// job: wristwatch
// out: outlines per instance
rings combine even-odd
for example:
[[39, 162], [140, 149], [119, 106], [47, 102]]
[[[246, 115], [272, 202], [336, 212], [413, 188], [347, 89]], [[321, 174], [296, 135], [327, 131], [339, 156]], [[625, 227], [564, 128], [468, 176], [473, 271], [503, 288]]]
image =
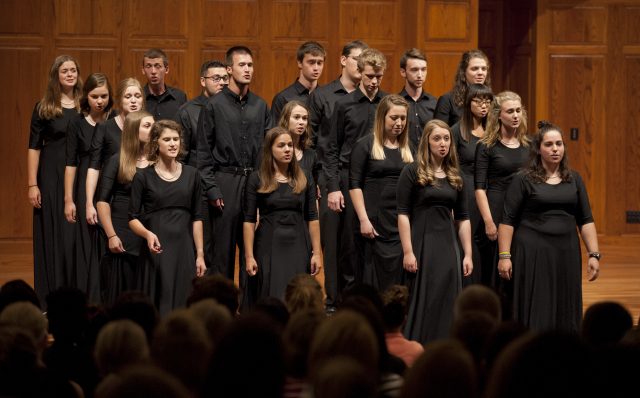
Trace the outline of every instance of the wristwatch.
[[599, 260], [601, 259], [601, 255], [600, 252], [589, 252], [588, 255], [591, 258], [597, 258], [595, 259]]

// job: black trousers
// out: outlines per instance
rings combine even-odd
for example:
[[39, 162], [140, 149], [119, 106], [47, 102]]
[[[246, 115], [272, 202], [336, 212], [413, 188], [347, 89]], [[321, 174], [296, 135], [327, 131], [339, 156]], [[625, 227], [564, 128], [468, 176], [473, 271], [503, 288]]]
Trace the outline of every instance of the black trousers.
[[362, 250], [358, 250], [354, 232], [359, 225], [348, 191], [348, 168], [343, 168], [340, 172], [340, 188], [344, 197], [345, 207], [339, 214], [328, 208], [327, 200], [328, 196], [325, 175], [321, 172], [319, 178], [319, 184], [322, 195], [320, 201], [320, 218], [321, 240], [324, 256], [324, 265], [326, 300], [326, 306], [336, 306], [341, 296], [342, 291], [356, 283], [362, 283]]

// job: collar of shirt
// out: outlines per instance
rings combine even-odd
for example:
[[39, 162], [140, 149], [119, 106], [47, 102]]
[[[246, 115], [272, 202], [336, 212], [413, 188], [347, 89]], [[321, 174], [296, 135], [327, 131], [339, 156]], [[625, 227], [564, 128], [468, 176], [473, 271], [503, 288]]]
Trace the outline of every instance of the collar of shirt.
[[156, 99], [160, 101], [169, 96], [177, 100], [177, 97], [174, 95], [172, 87], [169, 86], [165, 84], [165, 90], [162, 94], [158, 95], [154, 95], [150, 90], [148, 84], [143, 87], [145, 88], [144, 89], [145, 99]]
[[407, 100], [410, 101], [419, 102], [423, 100], [429, 100], [429, 94], [427, 93], [423, 90], [420, 96], [417, 101], [414, 101], [412, 97], [407, 93], [406, 89], [404, 89], [398, 94], [403, 97]]
[[238, 103], [242, 103], [247, 102], [252, 94], [249, 90], [247, 93], [244, 97], [241, 98], [238, 94], [230, 90], [228, 86], [225, 86], [221, 92], [218, 94], [223, 93], [228, 96], [231, 101]]
[[362, 91], [359, 85], [354, 91], [352, 94], [354, 95], [354, 99], [358, 102], [368, 101], [372, 103], [377, 103], [387, 94], [382, 92], [382, 90], [378, 89], [373, 99], [374, 100], [370, 100]]
[[299, 96], [302, 96], [303, 94], [307, 94], [309, 93], [309, 89], [302, 84], [297, 78], [293, 84], [293, 87], [296, 92]]

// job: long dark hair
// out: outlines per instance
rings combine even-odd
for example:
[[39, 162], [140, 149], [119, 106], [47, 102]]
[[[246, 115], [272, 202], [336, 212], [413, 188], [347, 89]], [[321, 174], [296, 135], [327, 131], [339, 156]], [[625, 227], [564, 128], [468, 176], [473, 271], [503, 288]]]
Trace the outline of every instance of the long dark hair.
[[65, 62], [69, 61], [74, 62], [77, 73], [77, 80], [73, 90], [73, 98], [75, 102], [75, 106], [78, 111], [80, 110], [79, 100], [82, 94], [82, 80], [80, 77], [80, 67], [77, 61], [72, 57], [68, 55], [59, 55], [54, 61], [50, 69], [47, 87], [43, 96], [38, 105], [38, 113], [41, 118], [46, 119], [53, 119], [62, 116], [63, 112], [61, 102], [61, 94], [62, 92], [59, 77], [59, 69]]
[[[536, 133], [531, 146], [529, 163], [528, 167], [524, 170], [524, 174], [534, 183], [544, 183], [547, 179], [547, 175], [542, 163], [540, 148], [546, 134], [552, 131], [558, 131], [563, 138], [564, 143], [564, 135], [560, 127], [548, 121], [543, 120], [538, 122], [538, 130]], [[558, 172], [561, 178], [562, 182], [567, 182], [571, 181], [571, 173], [569, 167], [569, 162], [566, 150], [566, 146], [564, 146], [564, 151], [563, 158], [561, 159]]]
[[[473, 127], [474, 116], [471, 110], [472, 101], [477, 98], [484, 100], [493, 100], [493, 93], [490, 87], [482, 84], [473, 84], [469, 86], [464, 103], [463, 112], [460, 121], [460, 130], [463, 140], [467, 142], [470, 140]], [[488, 106], [487, 115], [481, 121], [483, 128], [486, 128], [488, 112], [489, 114], [490, 105]]]
[[[257, 192], [262, 193], [270, 193], [275, 191], [278, 187], [278, 183], [275, 177], [274, 163], [272, 151], [273, 144], [278, 137], [284, 134], [289, 135], [292, 139], [291, 134], [287, 129], [280, 127], [276, 127], [269, 130], [265, 136], [263, 146], [263, 153], [259, 171], [260, 185]], [[295, 154], [292, 154], [292, 158], [287, 171], [287, 176], [289, 179], [289, 184], [293, 189], [293, 193], [298, 194], [302, 193], [306, 189], [307, 183], [306, 176], [298, 164]]]
[[303, 151], [308, 148], [310, 148], [312, 144], [311, 131], [310, 114], [309, 110], [307, 106], [301, 102], [297, 100], [292, 100], [287, 103], [283, 109], [281, 115], [279, 122], [279, 126], [289, 131], [290, 118], [293, 110], [296, 106], [300, 106], [307, 111], [308, 120], [307, 127], [304, 133], [300, 136], [298, 141], [297, 148]]
[[476, 58], [480, 58], [486, 61], [488, 69], [484, 84], [490, 87], [491, 86], [490, 73], [490, 63], [486, 54], [482, 51], [478, 49], [473, 49], [463, 53], [454, 80], [454, 86], [452, 90], [454, 104], [460, 107], [463, 106], [467, 90], [469, 85], [466, 80], [466, 71], [469, 65], [470, 60]]
[[106, 75], [102, 73], [96, 72], [98, 73], [93, 73], [88, 76], [84, 84], [82, 97], [80, 99], [80, 107], [83, 112], [89, 114], [91, 111], [89, 103], [88, 98], [89, 93], [96, 88], [104, 86], [107, 88], [109, 96], [108, 104], [104, 108], [104, 112], [107, 116], [110, 113], [114, 103], [113, 94], [112, 88]]

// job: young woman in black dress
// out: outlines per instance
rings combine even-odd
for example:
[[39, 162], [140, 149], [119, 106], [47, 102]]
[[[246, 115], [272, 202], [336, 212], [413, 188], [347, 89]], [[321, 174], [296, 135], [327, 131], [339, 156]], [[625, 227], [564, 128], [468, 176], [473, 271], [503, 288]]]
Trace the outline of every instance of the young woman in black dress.
[[472, 248], [474, 268], [472, 275], [468, 278], [463, 278], [463, 284], [481, 283], [481, 261], [478, 243], [482, 241], [485, 232], [481, 223], [482, 219], [476, 203], [474, 182], [476, 145], [484, 136], [488, 112], [493, 96], [491, 89], [484, 85], [471, 83], [466, 96], [460, 121], [451, 127], [454, 142], [456, 147], [460, 169], [463, 180], [471, 226], [472, 240]]
[[28, 184], [28, 201], [34, 208], [33, 221], [34, 287], [41, 303], [46, 303], [45, 298], [48, 293], [62, 286], [72, 285], [73, 227], [64, 220], [64, 185], [66, 136], [70, 123], [78, 117], [82, 92], [82, 83], [79, 77], [79, 66], [71, 56], [63, 55], [55, 59], [50, 69], [48, 83], [43, 97], [36, 105], [32, 114], [27, 162]]
[[98, 217], [107, 237], [108, 251], [101, 259], [100, 266], [100, 278], [101, 298], [104, 305], [113, 304], [120, 294], [129, 290], [136, 290], [140, 287], [138, 281], [140, 248], [145, 242], [130, 230], [128, 223], [128, 216], [131, 188], [131, 183], [136, 172], [148, 166], [146, 147], [154, 121], [153, 117], [147, 111], [138, 111], [126, 115], [122, 136], [122, 144], [119, 151], [107, 160], [103, 166], [97, 205]]
[[64, 185], [65, 218], [70, 223], [76, 224], [74, 237], [75, 245], [75, 256], [73, 260], [75, 286], [86, 293], [91, 302], [99, 302], [100, 298], [99, 279], [99, 263], [105, 251], [104, 239], [100, 233], [100, 229], [87, 223], [85, 215], [86, 191], [85, 186], [89, 160], [91, 141], [97, 124], [103, 122], [109, 117], [113, 103], [112, 91], [107, 76], [101, 73], [93, 73], [86, 78], [80, 103], [82, 113], [73, 121], [67, 134], [66, 149], [66, 163]]
[[363, 273], [364, 282], [372, 285], [381, 292], [395, 284], [399, 284], [403, 281], [402, 249], [398, 232], [396, 189], [398, 179], [405, 165], [413, 162], [414, 158], [411, 151], [407, 128], [408, 102], [399, 95], [388, 95], [382, 99], [377, 108], [372, 134], [361, 139], [357, 142], [351, 153], [349, 191], [354, 208], [358, 217], [360, 226], [356, 239], [363, 241], [364, 256]]
[[121, 134], [126, 116], [132, 112], [143, 110], [145, 105], [142, 87], [137, 79], [133, 78], [127, 78], [120, 82], [116, 90], [116, 103], [117, 116], [98, 125], [92, 139], [90, 151], [90, 158], [89, 169], [87, 173], [86, 190], [86, 217], [87, 221], [90, 225], [94, 225], [98, 222], [96, 210], [93, 204], [99, 177], [99, 171], [108, 159], [120, 151]]
[[290, 132], [294, 145], [296, 158], [299, 166], [306, 172], [311, 174], [314, 178], [317, 183], [318, 167], [316, 152], [311, 147], [312, 143], [311, 134], [311, 127], [309, 123], [309, 112], [307, 107], [300, 101], [294, 100], [288, 102], [282, 110], [279, 122], [279, 126]]
[[514, 318], [535, 331], [556, 330], [579, 332], [582, 314], [581, 249], [577, 231], [579, 231], [588, 253], [587, 276], [589, 281], [593, 281], [598, 277], [600, 256], [596, 231], [585, 186], [579, 174], [569, 168], [562, 132], [560, 128], [547, 122], [540, 122], [538, 131], [532, 144], [531, 157], [528, 167], [515, 176], [506, 194], [503, 219], [499, 227], [498, 237], [500, 250], [498, 268], [501, 278], [514, 281]]
[[416, 156], [417, 160], [403, 169], [397, 186], [398, 227], [404, 256], [403, 264], [411, 291], [411, 300], [405, 331], [407, 338], [423, 343], [448, 337], [453, 317], [454, 302], [462, 287], [462, 278], [470, 275], [473, 268], [471, 253], [471, 236], [462, 177], [458, 168], [456, 152], [448, 125], [440, 120], [431, 120], [425, 127]]
[[485, 234], [479, 245], [481, 260], [482, 282], [497, 289], [501, 297], [505, 316], [510, 313], [512, 290], [512, 284], [506, 283], [498, 277], [497, 272], [498, 253], [497, 248], [497, 226], [500, 222], [502, 216], [505, 192], [514, 174], [525, 165], [528, 157], [530, 140], [527, 135], [527, 114], [522, 104], [520, 96], [510, 91], [506, 91], [495, 95], [489, 113], [485, 135], [476, 146], [475, 167], [475, 195], [478, 208], [482, 217]]
[[147, 159], [154, 165], [137, 172], [132, 183], [129, 213], [129, 226], [134, 233], [147, 241], [141, 253], [143, 262], [141, 279], [143, 291], [147, 292], [163, 316], [176, 308], [185, 306], [187, 298], [190, 293], [193, 278], [203, 276], [206, 270], [204, 258], [202, 216], [201, 208], [202, 200], [202, 191], [199, 172], [193, 167], [178, 162], [178, 158], [183, 156], [185, 150], [182, 144], [182, 130], [179, 124], [170, 120], [159, 120], [152, 127]]
[[464, 103], [469, 85], [474, 84], [483, 84], [490, 87], [491, 83], [489, 73], [489, 60], [485, 53], [478, 49], [474, 49], [463, 53], [462, 57], [457, 70], [452, 90], [442, 95], [438, 100], [434, 114], [434, 118], [444, 121], [450, 126], [458, 122], [461, 117]]
[[[290, 132], [279, 126], [268, 131], [265, 137], [260, 169], [251, 174], [247, 183], [244, 209], [245, 219], [243, 227], [246, 267], [252, 285], [252, 300], [270, 296], [283, 299], [287, 285], [296, 274], [307, 273], [315, 276], [321, 268], [321, 250], [315, 184], [311, 175], [304, 172], [297, 162], [292, 136]], [[256, 228], [258, 213], [260, 218]]]

